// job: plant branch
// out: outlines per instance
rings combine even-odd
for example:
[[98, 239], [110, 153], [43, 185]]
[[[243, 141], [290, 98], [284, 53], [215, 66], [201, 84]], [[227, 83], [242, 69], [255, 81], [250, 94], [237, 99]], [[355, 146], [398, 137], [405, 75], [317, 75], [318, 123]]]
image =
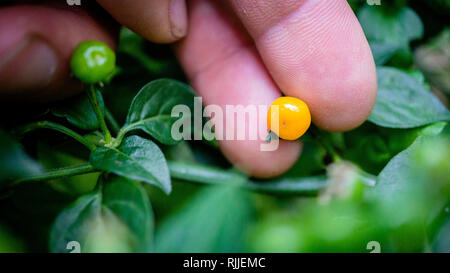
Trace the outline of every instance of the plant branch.
[[253, 181], [239, 173], [212, 167], [195, 164], [169, 161], [168, 164], [171, 177], [177, 179], [189, 182], [216, 185], [232, 185], [241, 187], [245, 189], [265, 193], [309, 196], [317, 194], [320, 190], [324, 188], [327, 182], [326, 176], [318, 176], [293, 178], [283, 177], [276, 179], [265, 181]]
[[[325, 176], [302, 177], [296, 178], [282, 178], [266, 181], [252, 181], [242, 174], [235, 172], [218, 168], [188, 163], [168, 161], [170, 174], [173, 179], [178, 179], [187, 182], [202, 184], [217, 185], [227, 185], [240, 187], [247, 190], [271, 194], [278, 194], [304, 196], [310, 196], [315, 195], [326, 186], [327, 181]], [[33, 182], [42, 181], [94, 172], [98, 171], [90, 163], [72, 166], [51, 170], [42, 174], [28, 177], [13, 182], [13, 185], [25, 182]]]
[[125, 136], [128, 131], [128, 128], [126, 127], [124, 127], [120, 129], [116, 137], [115, 144], [114, 146], [116, 147], [119, 146]]
[[131, 124], [129, 124], [121, 128], [118, 133], [115, 142], [115, 147], [119, 146], [123, 139], [129, 131], [134, 129], [140, 125], [142, 125], [152, 120], [156, 119], [156, 117], [150, 117]]
[[13, 184], [14, 185], [25, 182], [35, 182], [49, 180], [58, 178], [78, 175], [83, 174], [90, 173], [98, 171], [89, 163], [71, 166], [51, 170], [42, 174], [23, 178], [15, 181]]
[[92, 151], [96, 148], [96, 146], [88, 141], [82, 136], [74, 131], [66, 127], [56, 123], [48, 121], [39, 121], [37, 122], [31, 123], [18, 128], [14, 129], [13, 134], [20, 136], [22, 136], [27, 133], [37, 129], [49, 129], [53, 130], [58, 131], [66, 135], [71, 137], [77, 141], [85, 146]]

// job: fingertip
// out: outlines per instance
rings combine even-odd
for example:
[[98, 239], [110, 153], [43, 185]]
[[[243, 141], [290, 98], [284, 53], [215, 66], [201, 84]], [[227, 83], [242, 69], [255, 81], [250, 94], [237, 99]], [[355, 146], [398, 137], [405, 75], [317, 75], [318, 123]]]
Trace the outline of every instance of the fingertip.
[[[365, 122], [369, 117], [376, 102], [377, 90], [378, 89], [375, 65], [368, 65], [359, 74], [358, 78], [352, 81], [342, 82], [337, 79], [336, 88], [332, 91], [330, 96], [335, 98], [334, 103], [330, 103], [328, 98], [321, 99], [316, 97], [314, 102], [321, 106], [315, 107], [316, 110], [312, 117], [313, 121], [318, 127], [331, 132], [343, 132], [355, 129]], [[323, 106], [331, 105], [327, 108]]]
[[171, 29], [172, 35], [176, 41], [186, 36], [187, 32], [188, 25], [187, 18], [187, 9], [185, 0], [173, 0], [170, 2], [169, 13], [169, 18], [171, 25]]
[[332, 132], [342, 132], [351, 130], [356, 128], [367, 120], [376, 102], [377, 92], [377, 77], [375, 64], [368, 45], [364, 50], [366, 53], [360, 56], [359, 62], [346, 66], [342, 71], [338, 71], [325, 80], [316, 77], [312, 77], [310, 82], [311, 90], [308, 94], [304, 94], [306, 101], [310, 103], [311, 107], [312, 117], [314, 124], [323, 129]]
[[97, 2], [113, 16], [118, 22], [151, 41], [157, 43], [171, 43], [179, 40], [187, 35], [188, 26], [186, 0], [154, 0], [150, 1], [140, 0], [127, 1], [121, 0], [98, 0]]

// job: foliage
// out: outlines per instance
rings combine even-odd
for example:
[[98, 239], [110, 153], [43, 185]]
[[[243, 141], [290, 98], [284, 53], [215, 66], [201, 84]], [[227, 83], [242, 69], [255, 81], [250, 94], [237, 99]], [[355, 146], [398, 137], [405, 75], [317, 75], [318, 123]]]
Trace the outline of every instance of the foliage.
[[[449, 252], [450, 140], [447, 80], [417, 53], [418, 48], [437, 49], [445, 54], [448, 32], [442, 25], [438, 30], [428, 22], [445, 22], [448, 9], [448, 1], [426, 1], [427, 5], [419, 11], [412, 1], [382, 1], [382, 6], [369, 6], [364, 0], [349, 1], [357, 14], [370, 44], [376, 61], [379, 87], [376, 105], [367, 122], [357, 129], [343, 133], [327, 133], [313, 126], [301, 139], [304, 143], [303, 154], [287, 173], [269, 180], [259, 180], [248, 177], [231, 167], [213, 141], [176, 141], [171, 136], [172, 125], [179, 119], [171, 116], [173, 106], [183, 104], [192, 110], [194, 93], [186, 82], [169, 48], [148, 43], [128, 29], [122, 29], [116, 62], [121, 66], [116, 75], [102, 86], [95, 84], [86, 86], [87, 92], [59, 103], [46, 105], [41, 109], [28, 109], [21, 116], [15, 108], [1, 118], [0, 151], [0, 251], [38, 251], [71, 252], [70, 242], [79, 242], [82, 252], [340, 252], [368, 252], [369, 241], [380, 242], [382, 252]], [[439, 4], [442, 15], [434, 16], [433, 11]]]

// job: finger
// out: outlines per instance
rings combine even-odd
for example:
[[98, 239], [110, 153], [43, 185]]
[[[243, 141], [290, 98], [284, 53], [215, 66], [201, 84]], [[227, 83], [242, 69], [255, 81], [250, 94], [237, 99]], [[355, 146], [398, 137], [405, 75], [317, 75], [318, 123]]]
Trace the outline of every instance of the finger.
[[124, 0], [96, 0], [101, 5], [119, 22], [153, 42], [162, 43], [171, 43], [185, 36], [187, 31], [187, 13], [185, 0]]
[[[255, 51], [247, 36], [243, 35], [240, 25], [233, 21], [228, 15], [224, 15], [215, 2], [204, 0], [189, 1], [189, 34], [176, 47], [176, 52], [198, 95], [202, 96], [206, 105], [213, 104], [220, 105], [225, 112], [225, 105], [270, 105], [276, 98], [280, 96], [280, 92], [272, 81]], [[301, 142], [293, 142], [281, 141], [277, 150], [269, 152], [260, 149], [263, 140], [224, 140], [219, 142], [221, 148], [226, 157], [235, 165], [252, 176], [261, 177], [271, 177], [282, 173], [291, 167], [301, 153]], [[258, 121], [249, 119], [245, 125], [249, 128], [249, 123], [258, 124]], [[267, 122], [262, 122], [262, 129], [267, 132]], [[266, 112], [261, 112], [264, 121], [266, 120]]]
[[46, 6], [38, 6], [20, 5], [0, 9], [0, 97], [9, 99], [22, 100], [40, 100], [57, 99], [65, 97], [81, 90], [81, 82], [71, 78], [69, 65], [71, 53], [82, 40], [101, 40], [114, 47], [115, 43], [114, 34], [106, 30], [94, 19], [81, 9], [65, 9]]
[[262, 1], [250, 0], [228, 0], [252, 37], [265, 64], [277, 84], [285, 95], [298, 97], [303, 100], [309, 105], [312, 115], [313, 122], [320, 127], [332, 131], [342, 131], [355, 128], [367, 119], [375, 103], [377, 87], [375, 65], [366, 39], [357, 19], [346, 0], [332, 0], [324, 1], [314, 0], [288, 1], [266, 0]]

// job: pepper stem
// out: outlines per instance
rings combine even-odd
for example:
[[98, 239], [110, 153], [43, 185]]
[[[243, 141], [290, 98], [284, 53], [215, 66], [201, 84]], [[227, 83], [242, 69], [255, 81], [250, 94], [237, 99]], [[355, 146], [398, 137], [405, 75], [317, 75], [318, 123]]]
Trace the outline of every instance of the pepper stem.
[[100, 105], [98, 101], [97, 93], [94, 85], [90, 84], [88, 89], [87, 91], [90, 102], [93, 108], [98, 120], [100, 128], [103, 133], [105, 139], [105, 143], [107, 144], [111, 144], [112, 142], [112, 137], [110, 132], [106, 124]]

